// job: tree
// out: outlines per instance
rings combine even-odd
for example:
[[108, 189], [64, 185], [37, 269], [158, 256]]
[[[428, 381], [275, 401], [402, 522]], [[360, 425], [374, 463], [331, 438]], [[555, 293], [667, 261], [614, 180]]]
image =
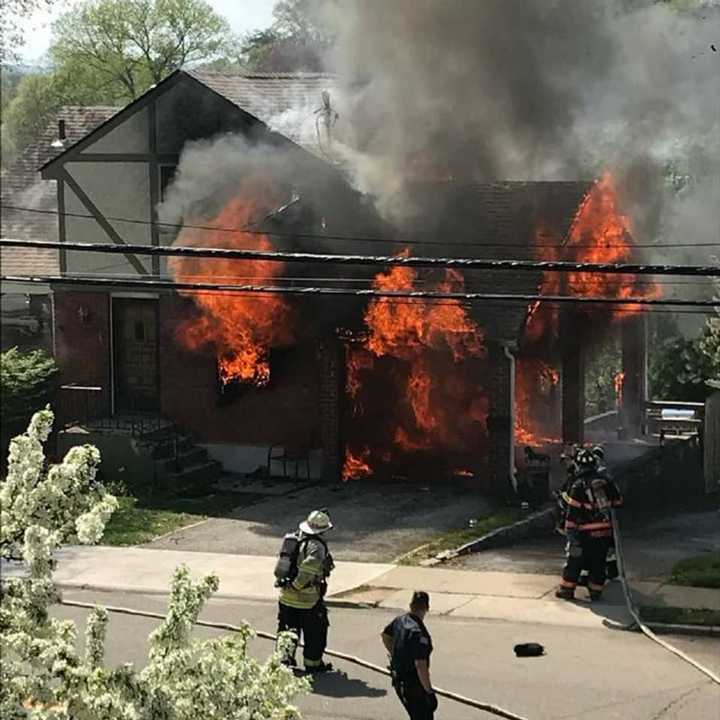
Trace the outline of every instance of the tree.
[[52, 430], [53, 414], [48, 408], [34, 415], [26, 432], [11, 442], [8, 477], [0, 486], [0, 551], [3, 557], [20, 557], [28, 569], [24, 577], [4, 578], [0, 591], [0, 639], [3, 655], [0, 665], [0, 717], [9, 719], [60, 720], [248, 720], [290, 720], [300, 717], [291, 700], [309, 687], [307, 680], [296, 678], [280, 661], [290, 639], [282, 636], [278, 650], [263, 664], [248, 656], [248, 642], [253, 633], [247, 625], [237, 634], [201, 642], [193, 640], [192, 629], [207, 599], [218, 589], [218, 578], [211, 575], [194, 584], [186, 568], [179, 568], [174, 575], [166, 620], [151, 634], [148, 664], [139, 672], [131, 664], [109, 669], [103, 664], [108, 613], [99, 606], [88, 615], [85, 653], [79, 654], [76, 648], [78, 630], [74, 622], [52, 619], [49, 608], [61, 598], [52, 578], [52, 551], [69, 538], [84, 543], [97, 542], [118, 502], [95, 480], [101, 457], [97, 449], [89, 445], [70, 449], [62, 463], [46, 471], [43, 445]]
[[54, 39], [50, 52], [58, 72], [70, 76], [89, 90], [119, 102], [131, 101], [172, 72], [184, 65], [210, 60], [225, 53], [233, 38], [228, 25], [204, 0], [88, 0], [63, 15], [54, 26]]
[[317, 72], [324, 69], [324, 55], [332, 44], [332, 37], [319, 20], [317, 0], [278, 0], [273, 10], [274, 20], [270, 28], [256, 31], [247, 35], [232, 54], [208, 66], [210, 70], [238, 70], [246, 72], [296, 72], [300, 71]]
[[674, 337], [663, 341], [651, 360], [650, 369], [650, 380], [653, 397], [657, 399], [703, 402], [710, 391], [710, 383], [720, 381], [720, 319], [714, 318], [708, 321], [701, 336], [693, 339]]
[[6, 167], [17, 153], [38, 137], [45, 129], [53, 116], [62, 105], [71, 103], [64, 100], [58, 80], [52, 73], [28, 74], [20, 80], [15, 95], [3, 113], [3, 130], [5, 137], [3, 144], [3, 163]]
[[0, 17], [0, 62], [4, 63], [18, 59], [18, 50], [24, 45], [24, 33], [20, 22], [34, 13], [38, 9], [51, 7], [55, 0], [4, 0]]

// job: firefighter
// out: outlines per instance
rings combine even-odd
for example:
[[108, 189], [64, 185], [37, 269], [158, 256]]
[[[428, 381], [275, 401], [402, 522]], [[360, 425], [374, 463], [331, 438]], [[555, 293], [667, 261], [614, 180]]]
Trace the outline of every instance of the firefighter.
[[[558, 493], [553, 493], [556, 499], [556, 531], [565, 536], [565, 520], [569, 506], [564, 499], [575, 481], [577, 469], [574, 459], [582, 446], [574, 445], [570, 455], [561, 455], [562, 459], [568, 461], [566, 481]], [[611, 534], [606, 561], [606, 579], [613, 580], [619, 575], [615, 547], [614, 537]], [[598, 458], [598, 474], [606, 477], [607, 470], [604, 464], [604, 449], [599, 445], [591, 448], [591, 452]], [[584, 587], [588, 587], [588, 569], [584, 566], [577, 584]]]
[[[323, 510], [314, 510], [299, 526], [298, 541], [288, 573], [288, 581], [279, 583], [280, 589], [278, 620], [278, 632], [291, 630], [295, 633], [298, 643], [302, 635], [304, 642], [304, 667], [307, 672], [318, 673], [332, 670], [332, 665], [323, 661], [323, 655], [326, 648], [329, 624], [328, 613], [324, 600], [327, 589], [327, 580], [334, 567], [332, 557], [322, 536], [333, 527], [327, 512]], [[295, 665], [294, 652], [283, 661], [288, 665]]]
[[431, 720], [437, 707], [437, 699], [433, 690], [430, 677], [430, 658], [433, 648], [431, 636], [424, 623], [424, 619], [429, 609], [429, 595], [423, 591], [416, 591], [411, 598], [409, 612], [396, 618], [385, 627], [381, 635], [382, 642], [390, 657], [390, 667], [395, 691], [408, 714], [410, 720]]
[[612, 526], [609, 509], [621, 505], [620, 493], [601, 467], [599, 453], [587, 448], [577, 448], [574, 455], [574, 479], [562, 496], [567, 509], [564, 526], [567, 539], [566, 550], [566, 559], [561, 585], [556, 593], [557, 597], [569, 600], [574, 598], [574, 593], [584, 567], [588, 572], [588, 587], [592, 601], [600, 600], [606, 577], [606, 563], [608, 551], [612, 543]]

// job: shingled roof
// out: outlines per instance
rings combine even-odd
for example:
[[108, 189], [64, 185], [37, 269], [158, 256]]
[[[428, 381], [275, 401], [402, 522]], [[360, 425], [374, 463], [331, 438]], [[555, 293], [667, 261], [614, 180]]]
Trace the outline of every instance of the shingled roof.
[[[105, 106], [84, 107], [66, 106], [61, 109], [39, 138], [25, 148], [18, 158], [2, 174], [2, 220], [0, 224], [0, 236], [15, 239], [44, 240], [57, 240], [58, 220], [55, 214], [57, 207], [56, 181], [41, 179], [38, 170], [44, 164], [60, 154], [68, 147], [86, 135], [117, 112], [117, 108]], [[58, 252], [54, 250], [43, 250], [32, 248], [6, 248], [1, 250], [2, 273], [9, 275], [55, 274], [59, 272]], [[53, 142], [58, 141], [58, 128], [60, 119], [64, 121], [66, 138], [62, 146], [53, 147]], [[45, 214], [9, 209], [13, 207], [27, 208], [49, 212]]]
[[312, 151], [316, 151], [315, 111], [322, 107], [322, 91], [328, 91], [331, 95], [331, 103], [338, 86], [336, 75], [320, 73], [283, 73], [229, 74], [187, 69], [184, 72], [286, 137]]

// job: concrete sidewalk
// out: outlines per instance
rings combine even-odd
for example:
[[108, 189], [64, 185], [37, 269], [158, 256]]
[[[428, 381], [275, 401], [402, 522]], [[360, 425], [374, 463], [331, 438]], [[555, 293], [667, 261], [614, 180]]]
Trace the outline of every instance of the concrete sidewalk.
[[[406, 607], [412, 590], [423, 589], [431, 594], [432, 614], [463, 618], [478, 618], [542, 624], [588, 627], [601, 627], [608, 621], [627, 623], [630, 619], [624, 604], [620, 584], [615, 582], [608, 584], [604, 602], [589, 604], [584, 589], [579, 589], [577, 601], [571, 604], [553, 597], [558, 578], [545, 574], [467, 571], [339, 561], [331, 579], [328, 603], [343, 605], [400, 609]], [[214, 571], [220, 578], [218, 597], [274, 601], [278, 592], [273, 586], [274, 557], [265, 556], [171, 551], [139, 547], [98, 547], [64, 547], [57, 555], [56, 581], [63, 588], [123, 591], [148, 594], [167, 594], [174, 568], [186, 564], [195, 578]], [[717, 591], [665, 585], [655, 582], [632, 584], [639, 604], [647, 604], [720, 610], [720, 595]]]
[[[169, 592], [170, 583], [175, 567], [185, 564], [196, 579], [213, 572], [220, 577], [219, 597], [275, 600], [277, 596], [273, 574], [276, 557], [149, 549], [145, 547], [69, 546], [60, 550], [56, 555], [58, 562], [54, 576], [57, 583], [62, 587], [164, 594]], [[392, 565], [376, 563], [338, 562], [332, 577], [332, 594], [343, 593], [367, 584], [392, 569]]]

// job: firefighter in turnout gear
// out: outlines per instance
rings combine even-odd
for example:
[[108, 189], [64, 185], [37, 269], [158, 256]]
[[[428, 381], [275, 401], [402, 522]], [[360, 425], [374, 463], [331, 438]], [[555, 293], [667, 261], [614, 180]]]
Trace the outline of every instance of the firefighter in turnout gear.
[[[326, 510], [315, 510], [309, 514], [308, 518], [299, 524], [299, 531], [288, 535], [284, 538], [276, 571], [276, 584], [280, 589], [278, 620], [278, 632], [293, 631], [298, 639], [294, 649], [302, 636], [304, 644], [304, 670], [313, 673], [330, 671], [333, 665], [324, 662], [323, 655], [326, 647], [329, 624], [328, 613], [324, 600], [327, 588], [327, 580], [334, 567], [332, 557], [322, 535], [333, 527]], [[284, 664], [295, 665], [295, 649], [291, 656], [285, 658]]]
[[[565, 522], [569, 506], [565, 500], [576, 478], [577, 466], [574, 461], [577, 454], [583, 446], [575, 445], [569, 455], [564, 454], [560, 457], [567, 462], [567, 477], [559, 492], [553, 492], [556, 502], [556, 512], [555, 517], [556, 529], [559, 534], [565, 536]], [[611, 534], [606, 561], [606, 578], [611, 581], [618, 577], [618, 569], [614, 538]], [[597, 445], [591, 448], [592, 453], [597, 457], [598, 461], [597, 473], [603, 477], [607, 477], [607, 470], [604, 463], [605, 455], [602, 447]], [[578, 585], [588, 587], [588, 568], [584, 567], [578, 581]]]
[[567, 509], [565, 514], [564, 531], [567, 538], [566, 551], [566, 562], [563, 572], [561, 586], [556, 593], [557, 598], [572, 600], [583, 569], [588, 571], [588, 587], [592, 601], [600, 600], [606, 577], [606, 564], [608, 551], [613, 541], [612, 525], [610, 515], [611, 508], [620, 506], [622, 502], [619, 491], [600, 466], [601, 455], [593, 449], [577, 448], [574, 454], [573, 478], [567, 490], [561, 495]]
[[409, 612], [396, 618], [383, 629], [381, 639], [390, 657], [390, 667], [394, 689], [407, 712], [411, 720], [432, 720], [437, 706], [437, 699], [430, 680], [430, 658], [433, 648], [431, 636], [424, 624], [424, 619], [429, 609], [429, 595], [425, 592], [416, 590], [411, 599]]

